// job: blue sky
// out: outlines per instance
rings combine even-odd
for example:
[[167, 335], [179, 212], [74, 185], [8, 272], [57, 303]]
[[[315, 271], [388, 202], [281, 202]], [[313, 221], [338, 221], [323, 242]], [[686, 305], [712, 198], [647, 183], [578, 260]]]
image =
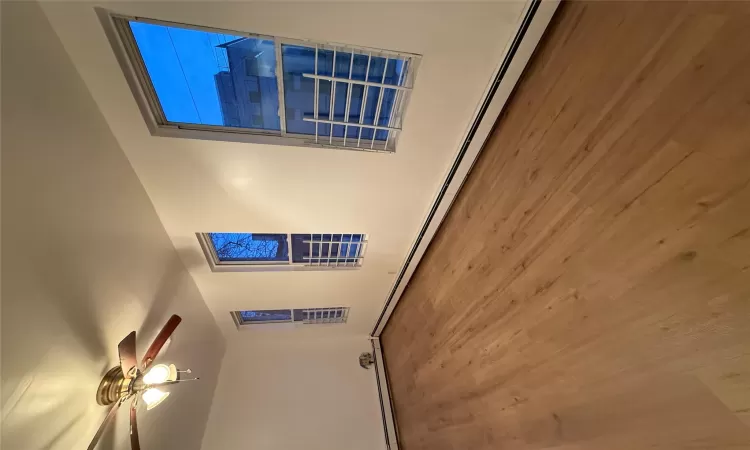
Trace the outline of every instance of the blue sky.
[[[278, 254], [279, 246], [277, 241], [266, 239], [254, 239], [252, 233], [208, 233], [217, 254], [222, 261], [243, 260], [254, 260], [256, 259], [273, 261], [279, 259], [285, 260], [287, 256]], [[286, 234], [276, 234], [278, 240], [286, 240]]]
[[168, 121], [222, 125], [221, 111], [213, 75], [222, 70], [227, 70], [226, 51], [216, 45], [239, 38], [235, 36], [131, 21], [130, 26]]

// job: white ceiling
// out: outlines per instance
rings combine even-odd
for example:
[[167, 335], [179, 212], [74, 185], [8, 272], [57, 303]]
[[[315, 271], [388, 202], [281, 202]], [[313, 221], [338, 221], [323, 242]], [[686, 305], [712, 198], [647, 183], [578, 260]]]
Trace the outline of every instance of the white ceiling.
[[[440, 3], [246, 3], [192, 2], [60, 3], [43, 3], [43, 8], [148, 193], [163, 224], [222, 330], [228, 338], [250, 335], [236, 330], [227, 312], [237, 309], [347, 305], [352, 307], [349, 324], [282, 331], [287, 337], [308, 334], [367, 334], [372, 327], [432, 201], [462, 141], [466, 131], [511, 38], [515, 32], [526, 2], [444, 4]], [[396, 155], [155, 137], [150, 135], [94, 11], [94, 6], [102, 6], [116, 12], [185, 23], [295, 38], [303, 38], [423, 54]], [[367, 233], [371, 239], [363, 268], [357, 271], [212, 273], [202, 255], [194, 233], [211, 231], [248, 232], [343, 232]]]

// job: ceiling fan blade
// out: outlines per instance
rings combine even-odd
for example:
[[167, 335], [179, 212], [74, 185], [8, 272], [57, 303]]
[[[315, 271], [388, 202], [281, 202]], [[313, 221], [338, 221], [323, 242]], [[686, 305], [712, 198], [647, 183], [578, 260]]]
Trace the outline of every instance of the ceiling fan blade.
[[118, 401], [113, 404], [104, 420], [98, 429], [93, 438], [87, 449], [88, 450], [94, 450], [104, 431], [109, 423], [114, 417], [122, 402]]
[[136, 413], [136, 403], [132, 401], [130, 409], [130, 434], [131, 450], [140, 450], [139, 436], [138, 433]]
[[133, 368], [137, 367], [136, 346], [136, 332], [134, 331], [129, 334], [119, 343], [118, 348], [120, 363], [125, 378], [131, 378], [133, 372]]
[[152, 363], [164, 345], [173, 333], [182, 320], [180, 316], [176, 315], [172, 315], [152, 343], [145, 354], [142, 363], [144, 372]]

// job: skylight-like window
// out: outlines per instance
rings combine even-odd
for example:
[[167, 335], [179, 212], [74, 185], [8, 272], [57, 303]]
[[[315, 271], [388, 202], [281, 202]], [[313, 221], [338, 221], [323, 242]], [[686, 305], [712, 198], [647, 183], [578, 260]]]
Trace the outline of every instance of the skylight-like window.
[[273, 233], [198, 233], [198, 238], [212, 270], [234, 270], [244, 268], [303, 268], [307, 269], [316, 268], [320, 269], [355, 268], [361, 267], [367, 244], [366, 234], [295, 234]]
[[311, 308], [289, 309], [263, 310], [244, 310], [231, 312], [232, 317], [238, 327], [248, 325], [275, 323], [325, 324], [346, 323], [349, 313], [349, 307], [330, 307], [326, 308]]
[[359, 150], [393, 152], [396, 148], [419, 60], [419, 55], [319, 42], [302, 41], [115, 15], [109, 15], [105, 22], [113, 26], [126, 58], [130, 63], [123, 66], [153, 134], [161, 135], [291, 145], [345, 148]]

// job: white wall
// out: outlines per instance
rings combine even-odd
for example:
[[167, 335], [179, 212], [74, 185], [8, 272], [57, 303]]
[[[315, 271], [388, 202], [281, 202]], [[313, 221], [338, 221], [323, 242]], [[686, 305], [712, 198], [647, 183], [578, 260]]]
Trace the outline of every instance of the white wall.
[[[132, 329], [138, 332], [137, 346], [141, 356], [170, 313], [180, 314], [184, 319], [163, 357], [183, 367], [191, 367], [202, 380], [189, 385], [174, 386], [172, 395], [154, 411], [138, 411], [143, 449], [199, 449], [224, 349], [223, 338], [191, 277], [184, 267], [136, 175], [38, 3], [2, 3], [2, 419], [2, 448], [10, 450], [85, 449], [106, 411], [95, 403], [95, 392], [102, 374], [117, 363], [116, 345]], [[117, 417], [116, 431], [106, 435], [99, 449], [127, 448], [127, 409]]]
[[361, 352], [372, 350], [369, 340], [349, 337], [336, 339], [282, 340], [259, 343], [250, 339], [233, 341], [229, 344], [203, 442], [202, 450], [252, 449], [257, 450], [384, 450], [385, 444], [377, 393], [374, 368], [369, 370], [362, 369], [357, 362]]
[[[372, 329], [397, 273], [472, 119], [474, 113], [517, 27], [525, 2], [386, 3], [254, 2], [98, 2], [47, 2], [42, 6], [146, 189], [166, 229], [223, 331], [232, 338], [248, 337], [236, 331], [229, 316], [229, 310], [289, 307], [352, 306], [349, 324], [318, 330], [318, 334], [365, 335]], [[94, 11], [95, 4], [124, 14], [295, 38], [305, 38], [423, 54], [396, 154], [372, 154], [350, 151], [273, 146], [151, 137]], [[317, 272], [210, 273], [194, 234], [208, 232], [365, 232], [371, 238], [363, 268], [357, 271]]]

